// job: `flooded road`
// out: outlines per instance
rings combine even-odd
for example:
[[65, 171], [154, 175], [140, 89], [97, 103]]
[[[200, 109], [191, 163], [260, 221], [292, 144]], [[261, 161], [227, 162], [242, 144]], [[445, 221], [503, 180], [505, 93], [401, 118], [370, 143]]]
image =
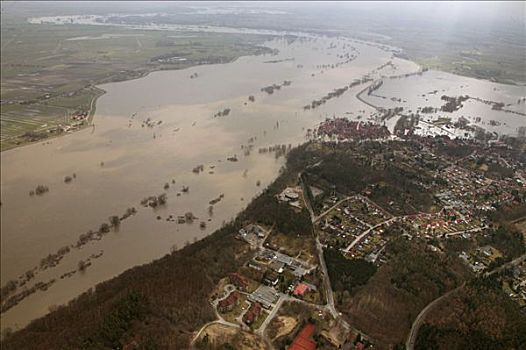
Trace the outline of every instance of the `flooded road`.
[[[358, 100], [355, 95], [368, 85], [358, 85], [315, 109], [304, 110], [304, 106], [334, 90], [366, 76], [373, 78], [417, 72], [420, 68], [412, 62], [395, 58], [390, 50], [344, 38], [308, 37], [292, 40], [281, 37], [268, 42], [267, 46], [279, 50], [279, 54], [244, 57], [227, 64], [193, 67], [185, 70], [155, 72], [141, 79], [99, 86], [107, 92], [98, 100], [94, 126], [66, 136], [1, 153], [2, 236], [1, 265], [2, 285], [32, 269], [36, 274], [25, 286], [56, 280], [45, 290], [38, 290], [2, 314], [2, 327], [22, 327], [54, 306], [65, 303], [81, 293], [135, 265], [147, 263], [210, 233], [238, 214], [256, 194], [274, 180], [284, 163], [284, 158], [258, 150], [276, 145], [295, 146], [305, 141], [307, 131], [328, 117], [341, 116], [366, 120], [378, 114], [376, 109]], [[79, 236], [91, 230], [95, 231], [113, 215], [121, 215], [130, 207], [136, 208], [137, 213], [122, 221], [118, 229], [76, 248]], [[70, 248], [57, 265], [43, 270], [39, 268], [41, 260], [62, 247]], [[167, 203], [156, 208], [144, 207], [140, 203], [145, 197], [167, 194]], [[168, 217], [176, 218], [188, 212], [197, 217], [193, 223], [178, 223]], [[48, 186], [50, 191], [40, 196], [27, 194], [38, 185]], [[270, 94], [260, 89], [277, 83], [282, 87]], [[210, 202], [222, 194], [223, 198], [209, 211]], [[90, 265], [80, 272], [79, 261], [89, 261]], [[347, 54], [356, 58], [344, 64], [342, 56]], [[75, 179], [65, 184], [64, 178], [75, 173]], [[231, 110], [225, 116], [213, 117], [226, 109]], [[204, 171], [191, 171], [200, 165]]]

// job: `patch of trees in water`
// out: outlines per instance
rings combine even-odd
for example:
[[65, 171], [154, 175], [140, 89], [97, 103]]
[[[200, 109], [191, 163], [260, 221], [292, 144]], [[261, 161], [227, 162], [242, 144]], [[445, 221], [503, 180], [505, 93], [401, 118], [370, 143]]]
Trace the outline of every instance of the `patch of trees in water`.
[[192, 169], [192, 172], [196, 174], [198, 174], [203, 171], [204, 171], [204, 165], [200, 164], [201, 165], [198, 165]]
[[162, 205], [165, 205], [167, 201], [167, 195], [164, 193], [161, 194], [156, 196], [155, 195], [147, 197], [142, 200], [141, 200], [140, 204], [145, 207], [150, 207], [155, 208]]
[[381, 111], [382, 113], [380, 117], [380, 120], [385, 121], [383, 120], [388, 120], [393, 117], [397, 115], [403, 111], [403, 107], [394, 107], [396, 108], [382, 109]]
[[276, 159], [286, 155], [292, 148], [291, 144], [286, 145], [284, 144], [280, 144], [282, 145], [277, 144], [272, 146], [264, 147], [259, 148], [258, 151], [259, 154], [271, 153], [273, 152], [275, 156]]
[[463, 106], [463, 102], [469, 99], [468, 95], [456, 97], [452, 97], [444, 95], [442, 97], [441, 95], [441, 100], [445, 101], [446, 103], [439, 109], [442, 111], [451, 113], [456, 111], [462, 108]]
[[158, 125], [162, 124], [162, 120], [156, 121], [153, 120], [149, 117], [141, 123], [141, 127], [147, 127], [152, 128]]
[[421, 107], [420, 112], [426, 114], [432, 113], [436, 113], [437, 110], [438, 109], [430, 106], [427, 106], [422, 108]]
[[383, 80], [379, 80], [375, 82], [367, 89], [367, 95], [371, 95], [374, 91], [378, 90], [383, 84]]
[[27, 131], [18, 137], [24, 141], [19, 141], [15, 143], [20, 144], [23, 142], [36, 142], [44, 139], [48, 137], [48, 136], [49, 135], [44, 132], [31, 131]]
[[70, 177], [70, 175], [65, 176], [64, 178], [64, 182], [66, 183], [70, 183], [74, 180], [72, 179], [76, 179], [76, 173], [73, 173]]
[[[504, 107], [513, 105], [509, 103], [507, 105], [503, 102], [498, 102], [469, 96], [467, 97], [471, 99], [486, 104], [487, 104], [492, 106], [492, 110], [502, 111], [507, 113], [518, 114], [516, 115], [526, 116], [526, 113], [511, 110], [507, 109], [504, 109]], [[524, 99], [519, 99], [517, 104], [521, 104], [521, 100], [524, 101]]]
[[47, 282], [39, 282], [30, 288], [24, 290], [17, 294], [13, 295], [6, 299], [2, 298], [2, 304], [0, 308], [0, 313], [4, 313], [19, 303], [24, 299], [29, 296], [40, 290], [43, 291], [47, 290], [50, 286], [56, 282], [56, 279], [52, 279]]
[[351, 62], [355, 59], [356, 59], [357, 55], [351, 55], [348, 53], [340, 55], [337, 55], [338, 58], [343, 59], [342, 61], [330, 64], [324, 64], [316, 65], [317, 70], [318, 69], [334, 69], [339, 67], [342, 65], [347, 64]]
[[215, 118], [220, 117], [224, 117], [229, 115], [231, 111], [231, 109], [229, 108], [225, 108], [224, 110], [217, 112], [212, 116]]
[[40, 196], [48, 192], [49, 192], [49, 187], [44, 185], [37, 185], [35, 189], [30, 191], [29, 194], [31, 196], [38, 195]]
[[296, 59], [294, 58], [285, 58], [287, 59], [273, 60], [265, 61], [262, 63], [278, 63], [290, 61], [294, 61]]
[[283, 87], [286, 87], [291, 85], [292, 83], [292, 81], [285, 80], [280, 84], [274, 84], [261, 88], [261, 92], [265, 92], [270, 95], [274, 93], [274, 91], [279, 90]]
[[[113, 229], [117, 229], [122, 221], [136, 213], [136, 208], [128, 208], [124, 214], [120, 216], [111, 216], [108, 223], [103, 223], [96, 232], [91, 230], [86, 233], [80, 235], [76, 243], [68, 246], [64, 246], [58, 249], [56, 253], [52, 253], [41, 259], [39, 265], [34, 267], [23, 274], [16, 280], [10, 280], [1, 288], [2, 312], [4, 312], [4, 303], [9, 303], [9, 308], [14, 306], [24, 298], [43, 288], [41, 282], [37, 283], [34, 287], [27, 289], [11, 297], [10, 296], [17, 291], [17, 289], [24, 286], [35, 277], [39, 271], [44, 271], [48, 269], [56, 267], [66, 255], [70, 253], [72, 248], [78, 249], [90, 242], [95, 240], [99, 240]], [[67, 273], [60, 278], [69, 277], [73, 274]], [[98, 256], [92, 257], [93, 258], [98, 258]]]
[[321, 98], [322, 99], [312, 101], [311, 103], [304, 106], [303, 109], [306, 110], [314, 109], [326, 103], [330, 99], [338, 97], [342, 95], [350, 89], [361, 84], [371, 80], [371, 79], [367, 78], [363, 78], [360, 80], [356, 80], [351, 83], [350, 84], [340, 88], [337, 88], [331, 92]]
[[428, 71], [428, 68], [423, 68], [416, 72], [415, 72], [398, 75], [389, 76], [389, 79], [394, 79], [407, 78], [413, 76], [421, 76], [423, 73]]
[[215, 198], [210, 201], [209, 202], [210, 205], [214, 205], [221, 201], [224, 197], [224, 194], [220, 194], [217, 198]]

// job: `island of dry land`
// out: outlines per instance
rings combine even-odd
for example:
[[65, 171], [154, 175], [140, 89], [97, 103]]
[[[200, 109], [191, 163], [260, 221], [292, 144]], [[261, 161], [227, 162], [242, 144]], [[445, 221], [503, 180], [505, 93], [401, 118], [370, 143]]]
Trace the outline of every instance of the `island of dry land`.
[[298, 344], [319, 349], [481, 349], [490, 348], [519, 349], [526, 343], [525, 288], [523, 281], [526, 273], [523, 221], [526, 214], [525, 165], [525, 140], [510, 138], [490, 144], [478, 141], [412, 136], [393, 139], [373, 126], [361, 125], [359, 134], [343, 129], [347, 139], [337, 142], [321, 142], [323, 131], [331, 128], [323, 124], [310, 142], [288, 152], [287, 169], [236, 218], [211, 235], [149, 264], [133, 268], [85, 293], [17, 332], [4, 332], [2, 349], [32, 349], [36, 343], [42, 349], [255, 349], [296, 349]]

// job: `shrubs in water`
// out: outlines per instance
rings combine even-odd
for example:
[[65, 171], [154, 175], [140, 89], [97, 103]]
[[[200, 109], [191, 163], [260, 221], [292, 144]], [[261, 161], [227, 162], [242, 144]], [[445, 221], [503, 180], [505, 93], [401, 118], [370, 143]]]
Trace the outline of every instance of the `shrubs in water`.
[[141, 205], [148, 207], [156, 208], [156, 207], [161, 205], [165, 205], [167, 201], [167, 196], [164, 192], [163, 194], [156, 196], [152, 196], [145, 198], [141, 201]]
[[49, 191], [49, 189], [47, 186], [43, 185], [39, 185], [34, 189], [36, 190], [31, 190], [29, 193], [30, 196], [37, 195], [42, 195]]
[[119, 217], [115, 215], [113, 217], [112, 215], [109, 219], [111, 226], [116, 227], [118, 227], [120, 225], [120, 221], [121, 221]]
[[102, 223], [99, 229], [100, 234], [101, 233], [108, 233], [110, 230], [110, 225], [107, 223]]

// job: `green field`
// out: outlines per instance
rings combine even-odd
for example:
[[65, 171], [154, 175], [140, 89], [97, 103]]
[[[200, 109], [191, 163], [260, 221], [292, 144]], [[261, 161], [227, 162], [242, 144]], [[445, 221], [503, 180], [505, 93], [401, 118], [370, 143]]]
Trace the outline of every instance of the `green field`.
[[[98, 84], [139, 78], [154, 70], [179, 69], [200, 64], [229, 62], [241, 56], [264, 53], [270, 51], [260, 45], [267, 38], [259, 36], [207, 33], [192, 33], [130, 29], [104, 26], [28, 24], [23, 17], [2, 16], [1, 35], [1, 151], [32, 141], [30, 137], [23, 136], [28, 132], [38, 133], [43, 137], [51, 134], [48, 130], [56, 129], [58, 125], [68, 125], [72, 122], [71, 117], [78, 112], [94, 112], [94, 100], [104, 92], [93, 87]], [[161, 58], [180, 57], [185, 61], [167, 62]]]

